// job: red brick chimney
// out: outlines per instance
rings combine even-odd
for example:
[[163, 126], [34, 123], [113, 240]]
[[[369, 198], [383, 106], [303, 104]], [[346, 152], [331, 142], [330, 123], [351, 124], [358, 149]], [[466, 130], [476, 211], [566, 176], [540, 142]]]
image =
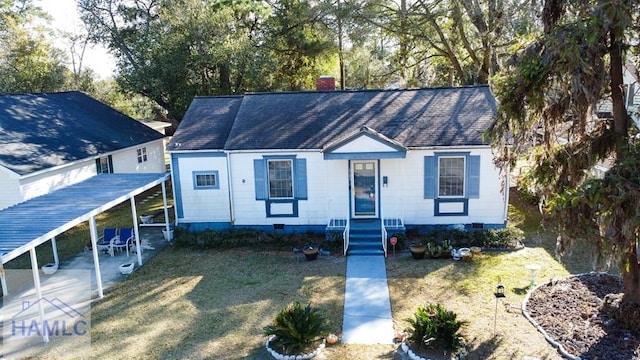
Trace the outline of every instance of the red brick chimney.
[[335, 85], [335, 78], [332, 76], [320, 76], [316, 81], [316, 90], [319, 91], [334, 91], [336, 90]]

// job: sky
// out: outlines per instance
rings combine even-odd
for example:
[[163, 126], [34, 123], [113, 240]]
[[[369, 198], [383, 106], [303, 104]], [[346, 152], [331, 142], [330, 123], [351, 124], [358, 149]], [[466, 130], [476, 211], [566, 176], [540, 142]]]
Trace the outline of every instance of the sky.
[[[49, 27], [55, 29], [73, 33], [75, 29], [82, 29], [82, 22], [79, 17], [76, 7], [76, 0], [37, 0], [35, 3], [52, 16], [53, 20]], [[95, 44], [93, 47], [86, 50], [83, 61], [83, 66], [88, 67], [94, 70], [100, 79], [104, 79], [112, 76], [115, 68], [115, 60], [107, 51], [104, 47]], [[67, 50], [67, 46], [61, 39], [57, 39], [55, 46], [63, 50]]]

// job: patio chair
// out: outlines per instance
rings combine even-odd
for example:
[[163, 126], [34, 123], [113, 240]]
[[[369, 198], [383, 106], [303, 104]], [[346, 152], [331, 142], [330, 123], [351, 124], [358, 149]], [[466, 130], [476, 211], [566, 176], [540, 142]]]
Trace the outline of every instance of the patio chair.
[[112, 242], [110, 251], [112, 256], [114, 255], [114, 250], [122, 251], [122, 249], [126, 249], [127, 256], [129, 256], [129, 247], [132, 246], [135, 240], [134, 235], [133, 228], [123, 228], [120, 229], [118, 238]]
[[111, 250], [111, 245], [112, 241], [118, 237], [118, 229], [114, 228], [104, 228], [102, 236], [98, 238], [97, 243], [97, 248], [99, 251], [110, 252]]

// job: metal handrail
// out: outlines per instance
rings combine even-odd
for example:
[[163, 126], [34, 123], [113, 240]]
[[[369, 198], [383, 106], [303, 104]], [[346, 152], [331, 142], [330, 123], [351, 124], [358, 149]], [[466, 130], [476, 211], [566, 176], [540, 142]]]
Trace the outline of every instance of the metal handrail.
[[384, 253], [385, 259], [387, 256], [387, 240], [386, 242], [387, 237], [387, 233], [383, 214], [382, 205], [380, 205], [380, 215], [381, 225], [382, 245]]
[[349, 235], [350, 225], [350, 221], [349, 217], [347, 217], [344, 231], [343, 232], [343, 244], [344, 254], [342, 255], [346, 256], [349, 244]]

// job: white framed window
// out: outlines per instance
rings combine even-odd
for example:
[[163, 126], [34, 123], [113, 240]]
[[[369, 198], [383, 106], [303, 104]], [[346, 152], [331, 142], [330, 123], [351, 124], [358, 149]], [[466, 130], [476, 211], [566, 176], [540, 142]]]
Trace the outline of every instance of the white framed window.
[[267, 161], [268, 175], [268, 184], [269, 198], [274, 199], [290, 199], [294, 197], [293, 180], [293, 159], [270, 159]]
[[219, 178], [219, 171], [197, 171], [193, 173], [193, 186], [195, 190], [202, 189], [220, 189]]
[[438, 157], [438, 197], [464, 197], [465, 185], [465, 171], [466, 165], [464, 156], [459, 156], [446, 157]]
[[147, 162], [147, 154], [146, 147], [142, 147], [137, 149], [137, 162], [140, 163]]

